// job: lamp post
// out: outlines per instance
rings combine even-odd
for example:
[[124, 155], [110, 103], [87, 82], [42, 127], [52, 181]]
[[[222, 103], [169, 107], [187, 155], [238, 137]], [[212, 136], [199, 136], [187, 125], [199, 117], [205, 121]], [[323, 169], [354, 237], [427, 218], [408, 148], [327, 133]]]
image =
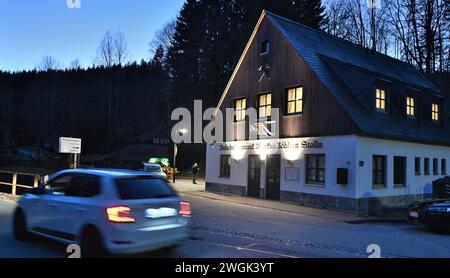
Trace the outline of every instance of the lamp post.
[[[173, 183], [177, 182], [176, 181], [176, 158], [178, 150], [177, 145], [174, 141], [174, 146], [173, 153], [174, 151], [173, 164], [173, 168], [174, 166], [173, 173]], [[183, 128], [179, 130], [178, 129], [178, 133], [180, 137], [187, 133], [187, 130]]]

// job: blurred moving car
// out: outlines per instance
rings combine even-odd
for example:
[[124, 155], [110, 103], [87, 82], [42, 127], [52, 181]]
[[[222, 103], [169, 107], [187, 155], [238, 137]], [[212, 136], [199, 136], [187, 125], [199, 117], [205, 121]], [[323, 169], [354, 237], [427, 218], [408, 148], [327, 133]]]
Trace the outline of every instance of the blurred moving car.
[[421, 223], [429, 227], [443, 227], [450, 228], [450, 199], [443, 199], [439, 200], [435, 200], [422, 202], [416, 202], [409, 206], [409, 220], [417, 223]]
[[144, 172], [148, 173], [152, 173], [159, 176], [163, 178], [167, 178], [167, 176], [165, 172], [163, 170], [161, 166], [162, 165], [157, 164], [145, 163], [143, 163], [144, 168]]
[[158, 174], [138, 172], [125, 170], [89, 169], [91, 170], [67, 170], [59, 172], [50, 177], [48, 181], [21, 198], [15, 211], [13, 219], [13, 228], [16, 239], [21, 240], [27, 240], [31, 234], [41, 236], [67, 244], [75, 243], [80, 245], [82, 257], [99, 257], [111, 254], [117, 254], [136, 253], [177, 246], [188, 236], [188, 226], [191, 213], [190, 204], [181, 200], [163, 178]]

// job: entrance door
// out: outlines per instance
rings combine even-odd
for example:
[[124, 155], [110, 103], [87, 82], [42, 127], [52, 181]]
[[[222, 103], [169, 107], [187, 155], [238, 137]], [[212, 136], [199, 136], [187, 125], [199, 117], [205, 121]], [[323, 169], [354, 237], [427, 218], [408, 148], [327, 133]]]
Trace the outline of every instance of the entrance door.
[[279, 200], [280, 198], [280, 174], [281, 160], [281, 156], [279, 155], [270, 155], [267, 157], [266, 170], [266, 198], [272, 200]]
[[261, 164], [260, 159], [258, 155], [249, 155], [248, 158], [248, 165], [247, 194], [248, 196], [253, 197], [259, 198], [260, 196], [260, 182]]

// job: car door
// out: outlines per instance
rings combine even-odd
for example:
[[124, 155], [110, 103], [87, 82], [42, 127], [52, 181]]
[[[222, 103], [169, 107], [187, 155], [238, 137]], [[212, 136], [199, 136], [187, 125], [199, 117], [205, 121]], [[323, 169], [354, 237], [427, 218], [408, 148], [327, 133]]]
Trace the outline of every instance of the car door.
[[33, 225], [32, 229], [37, 232], [52, 236], [58, 237], [58, 227], [59, 225], [58, 220], [60, 217], [61, 212], [61, 208], [59, 200], [65, 193], [66, 189], [70, 184], [73, 174], [64, 174], [57, 177], [48, 182], [45, 187], [45, 193], [39, 196], [33, 217]]
[[98, 195], [100, 191], [100, 179], [98, 176], [87, 174], [76, 174], [72, 178], [68, 187], [66, 188], [64, 196], [60, 196], [58, 199], [58, 205], [60, 209], [60, 212], [58, 216], [58, 229], [64, 239], [69, 240], [74, 240], [80, 229], [82, 224], [84, 224], [89, 215], [92, 198]]

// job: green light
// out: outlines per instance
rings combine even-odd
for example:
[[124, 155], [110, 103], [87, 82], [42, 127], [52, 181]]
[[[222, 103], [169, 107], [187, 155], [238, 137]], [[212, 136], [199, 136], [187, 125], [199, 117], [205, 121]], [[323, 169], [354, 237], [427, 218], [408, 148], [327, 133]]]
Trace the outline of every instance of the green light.
[[169, 166], [169, 159], [167, 158], [150, 158], [149, 161], [150, 164], [161, 164], [167, 166]]

